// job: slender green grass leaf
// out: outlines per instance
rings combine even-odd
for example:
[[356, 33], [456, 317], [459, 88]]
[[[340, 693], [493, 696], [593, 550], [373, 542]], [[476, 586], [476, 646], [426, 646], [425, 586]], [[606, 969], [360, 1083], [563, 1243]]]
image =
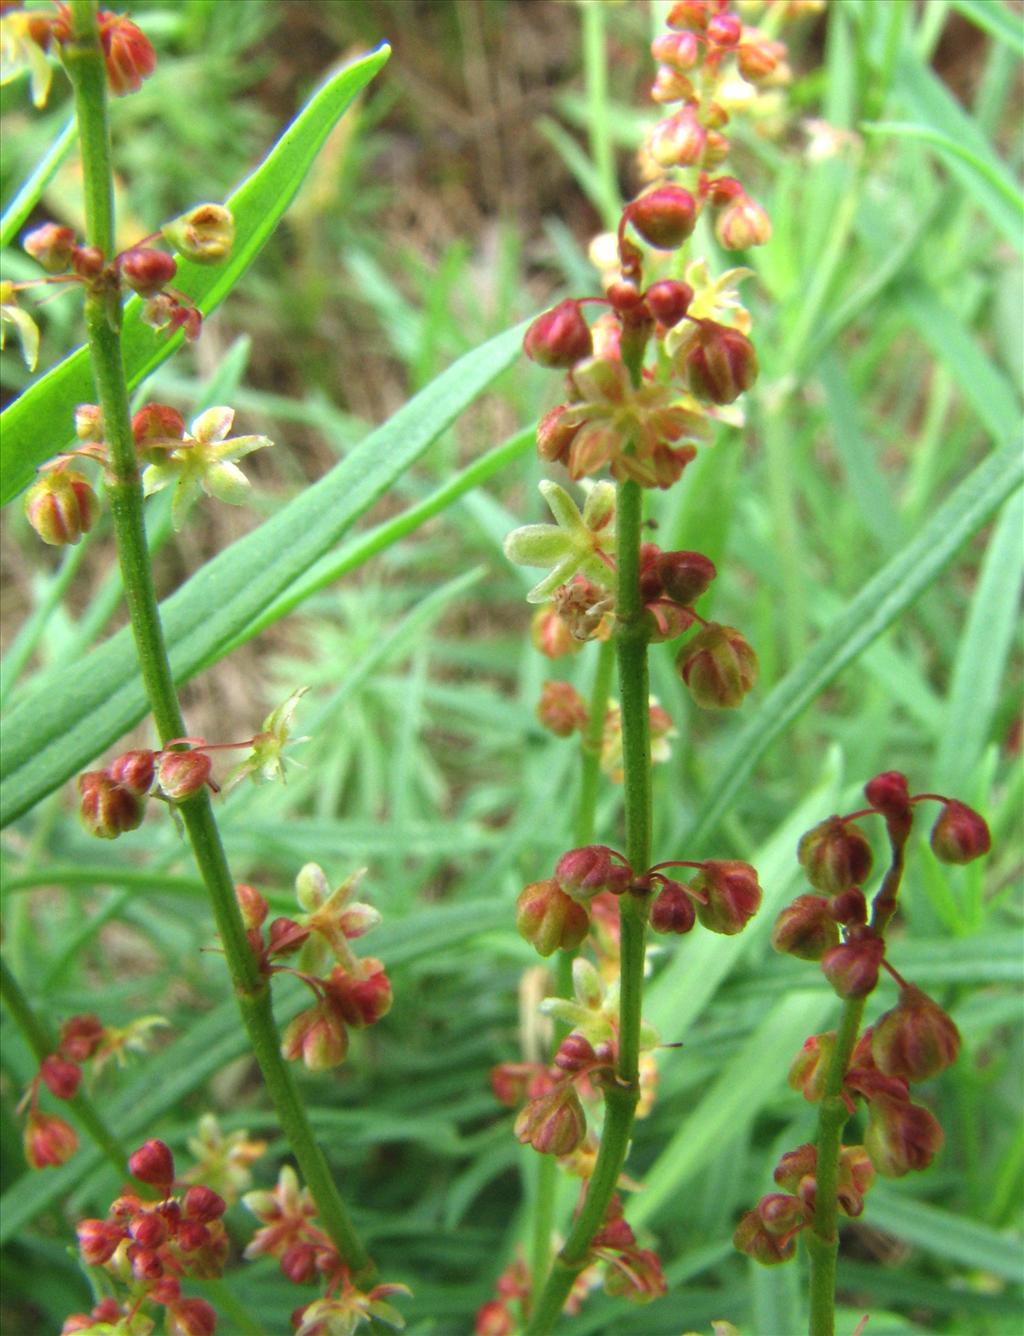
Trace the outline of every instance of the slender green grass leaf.
[[958, 646], [936, 761], [934, 783], [941, 791], [956, 792], [972, 777], [982, 752], [1000, 699], [1002, 678], [1018, 617], [1018, 605], [1024, 568], [1024, 491], [1009, 500], [993, 533], [983, 563], [970, 614]]
[[986, 1226], [956, 1215], [949, 1211], [913, 1199], [884, 1184], [876, 1184], [869, 1197], [865, 1217], [870, 1223], [937, 1256], [949, 1259], [966, 1268], [998, 1276], [1017, 1283], [1024, 1277], [1024, 1243], [1020, 1238], [1002, 1234]]
[[748, 1275], [752, 1299], [754, 1336], [778, 1336], [782, 1333], [796, 1333], [805, 1329], [804, 1307], [801, 1291], [802, 1277], [797, 1266], [783, 1266], [765, 1267], [751, 1260], [748, 1265]]
[[[391, 486], [488, 383], [520, 354], [522, 325], [500, 335], [459, 360], [366, 439], [318, 483], [304, 491], [268, 521], [210, 561], [160, 607], [176, 682], [182, 682], [222, 655], [226, 647], [337, 543], [358, 517]], [[147, 706], [130, 636], [126, 628], [71, 668], [62, 666], [45, 676], [12, 710], [6, 724], [0, 799], [0, 823], [13, 820], [83, 766], [145, 715]]]
[[72, 119], [57, 136], [41, 160], [19, 190], [0, 218], [0, 249], [5, 249], [13, 243], [19, 231], [28, 219], [43, 193], [69, 152], [77, 137], [76, 121]]
[[886, 566], [867, 582], [829, 632], [813, 645], [806, 657], [779, 682], [745, 726], [738, 731], [718, 770], [721, 777], [699, 815], [688, 838], [691, 843], [711, 829], [728, 809], [768, 747], [837, 676], [921, 595], [966, 541], [984, 525], [1024, 479], [1024, 458], [1016, 446], [1007, 446], [986, 458], [959, 486], [922, 529]]
[[953, 7], [978, 27], [1005, 44], [1018, 55], [1024, 57], [1024, 25], [1019, 18], [1019, 12], [1014, 12], [1001, 0], [953, 0]]
[[[207, 316], [238, 282], [263, 247], [298, 190], [329, 132], [358, 94], [387, 61], [391, 50], [385, 45], [335, 74], [311, 99], [282, 135], [261, 165], [226, 201], [235, 216], [236, 232], [232, 255], [224, 265], [210, 268], [179, 258], [175, 288], [193, 301]], [[64, 443], [58, 438], [66, 423], [69, 440], [75, 405], [95, 398], [87, 349], [79, 348], [26, 390], [2, 415], [0, 504], [5, 504], [31, 480], [34, 468]], [[169, 356], [181, 342], [181, 334], [170, 339], [142, 323], [140, 300], [133, 299], [125, 310], [123, 338], [125, 370], [132, 388]]]

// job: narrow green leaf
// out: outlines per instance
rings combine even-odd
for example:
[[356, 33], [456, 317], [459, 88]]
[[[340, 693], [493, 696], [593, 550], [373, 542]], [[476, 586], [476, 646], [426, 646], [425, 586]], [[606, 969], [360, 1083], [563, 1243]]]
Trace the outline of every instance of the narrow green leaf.
[[951, 1260], [966, 1268], [998, 1276], [1019, 1283], [1024, 1273], [1024, 1244], [1019, 1238], [1000, 1233], [986, 1226], [956, 1215], [949, 1211], [913, 1199], [885, 1184], [876, 1184], [869, 1195], [865, 1218], [869, 1223], [931, 1253]]
[[811, 649], [804, 659], [775, 686], [746, 725], [738, 731], [719, 768], [721, 779], [711, 793], [687, 838], [691, 845], [716, 824], [745, 784], [765, 750], [840, 673], [915, 601], [965, 543], [1024, 480], [1024, 459], [1015, 444], [991, 454], [964, 480], [918, 534], [863, 587], [831, 629]]
[[73, 118], [57, 136], [43, 157], [18, 191], [0, 219], [0, 249], [5, 249], [13, 243], [19, 231], [28, 219], [44, 191], [70, 150], [77, 137], [76, 123]]
[[[187, 681], [200, 667], [216, 661], [243, 630], [308, 571], [493, 379], [519, 355], [524, 325], [501, 334], [459, 360], [367, 438], [318, 483], [304, 491], [276, 515], [209, 562], [160, 606], [176, 682]], [[73, 667], [60, 666], [39, 680], [31, 694], [23, 696], [6, 721], [0, 790], [0, 825], [17, 818], [145, 716], [147, 706], [128, 629], [117, 634]]]
[[[386, 63], [391, 49], [386, 44], [337, 73], [314, 95], [282, 135], [261, 165], [226, 201], [234, 214], [237, 231], [231, 257], [223, 266], [201, 266], [179, 258], [175, 287], [208, 315], [236, 285], [268, 239], [299, 188], [330, 131], [361, 90]], [[95, 396], [87, 350], [80, 347], [32, 385], [2, 414], [0, 504], [5, 504], [31, 480], [35, 467], [53, 454], [72, 436], [73, 410], [78, 403], [91, 401]], [[125, 309], [123, 344], [126, 373], [132, 388], [170, 355], [181, 342], [181, 334], [170, 339], [142, 323], [140, 301], [134, 298]]]
[[1005, 44], [1018, 55], [1024, 56], [1024, 24], [1020, 23], [1019, 12], [1014, 12], [1001, 0], [953, 0], [953, 7], [978, 27]]

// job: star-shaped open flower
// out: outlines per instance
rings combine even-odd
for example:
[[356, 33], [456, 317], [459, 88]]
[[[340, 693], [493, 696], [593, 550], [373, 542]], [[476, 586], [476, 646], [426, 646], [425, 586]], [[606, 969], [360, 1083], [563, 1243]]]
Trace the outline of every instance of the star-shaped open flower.
[[8, 324], [13, 326], [19, 342], [23, 358], [30, 372], [34, 371], [38, 360], [39, 344], [39, 329], [30, 315], [18, 306], [14, 285], [9, 281], [2, 281], [0, 285], [0, 349], [4, 348], [6, 332], [4, 326]]
[[234, 462], [255, 451], [273, 445], [268, 437], [260, 435], [229, 437], [234, 417], [234, 409], [222, 406], [208, 409], [195, 420], [182, 440], [169, 449], [163, 460], [147, 465], [143, 475], [144, 492], [147, 497], [171, 485], [175, 488], [172, 510], [172, 521], [175, 529], [180, 530], [191, 506], [200, 491], [230, 504], [244, 504], [251, 488], [249, 481]]
[[294, 714], [299, 702], [309, 688], [303, 686], [294, 692], [265, 718], [260, 732], [254, 736], [249, 754], [233, 770], [224, 787], [226, 792], [238, 785], [244, 778], [251, 777], [256, 783], [278, 779], [285, 783], [284, 747], [310, 740], [306, 737], [292, 738], [290, 734]]
[[582, 512], [567, 492], [551, 480], [543, 480], [539, 487], [557, 523], [522, 526], [507, 536], [504, 546], [505, 555], [516, 564], [551, 567], [550, 571], [527, 595], [527, 602], [538, 603], [546, 601], [558, 587], [567, 583], [578, 572], [598, 583], [608, 584], [612, 567], [610, 555], [614, 550], [615, 487], [609, 482], [599, 482], [591, 488]]

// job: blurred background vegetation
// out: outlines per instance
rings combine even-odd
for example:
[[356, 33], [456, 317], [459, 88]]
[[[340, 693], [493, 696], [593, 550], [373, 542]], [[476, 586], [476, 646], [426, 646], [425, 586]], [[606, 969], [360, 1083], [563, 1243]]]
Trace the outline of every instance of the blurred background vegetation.
[[[1018, 431], [1021, 353], [1020, 219], [1010, 202], [1020, 155], [1020, 5], [991, 0], [832, 0], [826, 13], [789, 26], [795, 84], [755, 122], [737, 122], [735, 171], [774, 219], [772, 245], [743, 259], [762, 371], [743, 433], [725, 428], [672, 495], [652, 498], [662, 546], [699, 547], [719, 564], [712, 615], [744, 630], [761, 656], [762, 685], [736, 718], [697, 713], [674, 674], [669, 647], [654, 650], [653, 687], [675, 722], [672, 757], [654, 776], [660, 857], [740, 857], [755, 862], [774, 908], [801, 890], [794, 854], [798, 834], [832, 811], [855, 808], [863, 780], [888, 767], [978, 806], [992, 822], [995, 850], [982, 867], [940, 869], [923, 847], [910, 870], [895, 965], [950, 1009], [966, 1040], [960, 1064], [924, 1092], [946, 1129], [947, 1148], [928, 1174], [878, 1187], [842, 1239], [843, 1331], [870, 1311], [870, 1333], [1020, 1331], [1021, 1080], [1020, 647], [1015, 628], [1022, 562], [1020, 493], [912, 596], [900, 592], [927, 560], [928, 526], [967, 476]], [[131, 8], [161, 56], [155, 77], [113, 108], [124, 245], [192, 203], [228, 194], [334, 64], [385, 39], [395, 51], [383, 74], [332, 135], [293, 209], [237, 292], [139, 397], [195, 411], [231, 402], [243, 430], [269, 433], [277, 447], [252, 458], [253, 510], [203, 505], [155, 563], [165, 593], [328, 468], [456, 357], [562, 295], [597, 290], [586, 247], [639, 185], [633, 154], [648, 119], [649, 41], [663, 5], [532, 0], [142, 0]], [[589, 654], [551, 666], [528, 645], [527, 578], [500, 555], [506, 531], [541, 514], [538, 464], [525, 438], [512, 463], [185, 688], [190, 729], [211, 738], [248, 735], [295, 686], [308, 685], [289, 786], [235, 791], [222, 806], [232, 870], [287, 912], [297, 868], [315, 859], [334, 883], [366, 864], [365, 892], [386, 918], [367, 946], [393, 974], [396, 1006], [333, 1075], [300, 1078], [329, 1155], [386, 1278], [411, 1284], [410, 1331], [464, 1334], [522, 1234], [532, 1172], [487, 1084], [492, 1064], [537, 1052], [535, 958], [512, 930], [514, 896], [570, 842], [576, 751], [539, 727], [533, 710], [546, 677], [589, 681]], [[766, 1190], [778, 1151], [809, 1139], [814, 1111], [784, 1085], [789, 1061], [807, 1034], [827, 1027], [834, 999], [817, 970], [769, 951], [770, 907], [742, 940], [687, 940], [656, 955], [649, 1012], [665, 1038], [658, 1103], [638, 1129], [629, 1173], [647, 1185], [632, 1209], [666, 1264], [670, 1297], [640, 1313], [595, 1295], [572, 1330], [668, 1336], [727, 1317], [753, 1336], [785, 1336], [801, 1328], [799, 1266], [762, 1272], [731, 1251], [734, 1220]], [[188, 855], [165, 814], [110, 847], [80, 830], [69, 785], [3, 835], [7, 959], [51, 1023], [88, 1009], [115, 1025], [157, 1011], [170, 1020], [161, 1051], [105, 1078], [96, 1097], [130, 1136], [161, 1135], [181, 1158], [201, 1111], [271, 1140], [256, 1180], [269, 1183], [281, 1148], [241, 1035]], [[102, 1212], [117, 1185], [87, 1156], [54, 1173], [25, 1176], [13, 1106], [33, 1068], [20, 1039], [5, 1028], [3, 1156], [8, 1243], [0, 1327], [12, 1336], [54, 1330], [89, 1294], [68, 1247], [68, 1219]], [[73, 577], [56, 600], [59, 555], [40, 546], [13, 505], [3, 534], [5, 698], [15, 702], [35, 669], [79, 653], [120, 623], [111, 536], [103, 523], [73, 555]], [[556, 402], [557, 380], [526, 364], [504, 375], [366, 520], [368, 530], [423, 499]], [[69, 117], [61, 81], [47, 111], [31, 112], [22, 85], [3, 89], [5, 202]], [[782, 730], [760, 704], [830, 636], [857, 657], [827, 673]], [[262, 1261], [235, 1269], [228, 1282], [274, 1334], [304, 1295]], [[872, 578], [909, 553], [887, 593], [902, 615], [861, 647], [847, 610]], [[79, 341], [77, 303], [59, 298], [42, 308], [44, 368]], [[76, 224], [81, 193], [73, 153], [45, 195], [43, 215]], [[598, 835], [617, 842], [620, 798], [607, 785]], [[4, 354], [5, 398], [27, 383], [16, 354]], [[5, 277], [30, 277], [31, 261], [10, 252]], [[229, 1217], [240, 1247], [250, 1226], [239, 1207]], [[717, 270], [736, 262], [699, 237]]]

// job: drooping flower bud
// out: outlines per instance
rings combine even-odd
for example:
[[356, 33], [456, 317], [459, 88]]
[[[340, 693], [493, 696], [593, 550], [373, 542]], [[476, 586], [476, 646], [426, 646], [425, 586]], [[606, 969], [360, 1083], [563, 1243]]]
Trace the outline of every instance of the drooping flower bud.
[[746, 250], [752, 247], [765, 244], [771, 239], [772, 231], [770, 220], [764, 208], [746, 196], [728, 205], [718, 216], [715, 226], [716, 237], [725, 250]]
[[858, 887], [854, 886], [830, 899], [828, 903], [829, 913], [836, 923], [846, 926], [857, 926], [867, 924], [867, 903], [863, 891]]
[[574, 638], [563, 620], [551, 606], [545, 606], [536, 613], [531, 624], [531, 641], [534, 647], [546, 657], [553, 660], [580, 652], [584, 643]]
[[163, 238], [180, 254], [191, 261], [202, 264], [216, 264], [227, 258], [233, 245], [236, 224], [229, 209], [219, 204], [204, 204], [195, 207], [163, 226], [162, 231]]
[[583, 359], [589, 357], [593, 351], [592, 335], [576, 301], [567, 299], [537, 318], [529, 327], [524, 338], [524, 351], [530, 359], [545, 367], [568, 369]]
[[800, 1091], [808, 1102], [815, 1103], [821, 1100], [825, 1093], [828, 1069], [835, 1046], [836, 1032], [831, 1031], [818, 1035], [812, 1035], [805, 1042], [791, 1065], [786, 1081], [792, 1089]]
[[928, 1110], [904, 1100], [885, 1095], [879, 1095], [869, 1101], [869, 1118], [864, 1137], [864, 1147], [878, 1172], [886, 1177], [903, 1177], [908, 1171], [925, 1169], [944, 1144], [944, 1134], [940, 1125]]
[[698, 706], [710, 709], [738, 707], [757, 681], [758, 663], [755, 652], [738, 630], [718, 623], [709, 623], [682, 647], [676, 659], [676, 666]]
[[267, 901], [257, 889], [250, 885], [238, 882], [235, 887], [235, 893], [243, 921], [247, 929], [259, 929], [264, 922], [269, 911], [269, 906]]
[[97, 1219], [84, 1219], [76, 1226], [76, 1230], [81, 1258], [88, 1266], [102, 1265], [109, 1260], [125, 1238], [125, 1231], [118, 1225], [110, 1221]]
[[656, 570], [665, 595], [680, 604], [688, 607], [707, 590], [717, 573], [715, 565], [709, 558], [696, 551], [681, 550], [660, 553], [656, 560]]
[[152, 74], [156, 65], [156, 53], [148, 39], [136, 25], [124, 16], [102, 11], [100, 15], [100, 38], [104, 56], [108, 84], [115, 97], [139, 91], [144, 80]]
[[911, 812], [910, 797], [906, 777], [900, 772], [891, 771], [881, 773], [866, 784], [864, 790], [866, 798], [873, 808], [888, 818], [898, 818], [909, 822]]
[[105, 258], [102, 250], [95, 246], [74, 247], [72, 258], [72, 267], [75, 274], [83, 280], [90, 281], [97, 278], [102, 274], [105, 264]]
[[681, 110], [657, 124], [650, 133], [647, 143], [652, 158], [662, 167], [691, 166], [701, 162], [707, 146], [708, 134], [692, 106], [684, 106]]
[[86, 477], [66, 469], [60, 469], [43, 475], [28, 491], [25, 498], [25, 514], [32, 528], [45, 543], [56, 546], [77, 544], [83, 534], [91, 528], [97, 514], [97, 498]]
[[62, 1056], [73, 1062], [83, 1062], [95, 1053], [105, 1034], [105, 1028], [97, 1017], [91, 1014], [83, 1014], [70, 1017], [62, 1026], [59, 1035], [58, 1050]]
[[65, 272], [71, 265], [76, 240], [73, 229], [50, 222], [35, 228], [24, 237], [21, 244], [24, 250], [48, 273], [57, 274]]
[[991, 838], [987, 824], [982, 816], [971, 808], [955, 800], [949, 800], [944, 804], [931, 832], [930, 841], [933, 852], [943, 862], [953, 864], [965, 864], [988, 853], [991, 847]]
[[286, 1027], [282, 1036], [281, 1052], [287, 1061], [301, 1060], [307, 1070], [317, 1072], [333, 1069], [344, 1061], [349, 1045], [348, 1032], [340, 1017], [328, 1006], [318, 1005], [298, 1013]]
[[687, 933], [692, 929], [696, 921], [696, 905], [684, 886], [679, 882], [668, 880], [663, 885], [651, 907], [650, 923], [653, 930], [660, 933], [679, 935]]
[[794, 1233], [787, 1237], [780, 1237], [769, 1232], [757, 1211], [752, 1209], [743, 1215], [733, 1235], [734, 1247], [763, 1265], [776, 1265], [792, 1259], [796, 1250], [796, 1238]]
[[740, 73], [745, 80], [755, 84], [770, 77], [778, 67], [779, 59], [776, 49], [776, 43], [763, 42], [745, 43], [737, 49], [737, 64]]
[[694, 291], [690, 284], [674, 280], [661, 280], [648, 287], [644, 295], [648, 308], [659, 324], [666, 328], [672, 328], [686, 315], [694, 297]]
[[761, 903], [762, 895], [755, 868], [745, 862], [734, 860], [709, 860], [703, 863], [692, 883], [693, 890], [706, 897], [706, 903], [698, 903], [697, 914], [703, 926], [712, 931], [727, 935], [734, 935], [743, 929], [756, 912]]
[[212, 1336], [217, 1327], [217, 1312], [205, 1299], [190, 1296], [166, 1307], [166, 1330], [169, 1336]]
[[827, 951], [821, 961], [822, 971], [840, 997], [846, 999], [864, 997], [872, 991], [877, 983], [880, 966], [885, 952], [884, 942], [874, 936], [868, 936], [856, 941], [846, 942]]
[[560, 857], [554, 871], [554, 879], [564, 892], [576, 899], [585, 902], [597, 894], [609, 890], [619, 894], [628, 885], [632, 875], [629, 870], [615, 863], [612, 858], [612, 852], [607, 846], [593, 845], [568, 851]]
[[689, 191], [675, 186], [663, 186], [650, 191], [627, 206], [626, 213], [628, 220], [642, 239], [655, 248], [669, 250], [676, 248], [691, 235], [695, 227], [697, 214], [695, 201]]
[[97, 838], [112, 839], [124, 832], [136, 829], [142, 823], [144, 812], [143, 805], [136, 796], [112, 780], [106, 771], [83, 772], [78, 779], [78, 788], [81, 795], [80, 816], [87, 830]]
[[152, 750], [138, 749], [127, 752], [116, 758], [107, 769], [108, 776], [117, 784], [137, 797], [143, 797], [147, 795], [152, 786], [155, 772], [155, 754]]
[[82, 1071], [76, 1062], [64, 1060], [56, 1055], [49, 1055], [40, 1065], [40, 1075], [42, 1080], [53, 1095], [57, 1098], [65, 1100], [73, 1098], [81, 1081]]
[[529, 1101], [517, 1116], [514, 1127], [516, 1138], [523, 1144], [529, 1144], [540, 1153], [561, 1156], [571, 1153], [582, 1143], [586, 1134], [586, 1119], [580, 1100], [571, 1084], [563, 1083], [551, 1091]]
[[803, 835], [798, 846], [798, 859], [812, 885], [827, 895], [836, 895], [865, 881], [870, 873], [873, 861], [870, 845], [858, 826], [846, 823], [838, 816], [832, 816]]
[[729, 48], [737, 44], [741, 36], [742, 26], [740, 19], [734, 14], [725, 13], [715, 15], [708, 20], [706, 32], [708, 40], [716, 45]]
[[685, 72], [693, 67], [697, 60], [700, 48], [695, 35], [689, 32], [662, 33], [652, 41], [650, 50], [653, 58], [670, 66], [677, 71]]
[[593, 1047], [583, 1034], [572, 1032], [562, 1041], [554, 1057], [554, 1065], [564, 1072], [576, 1073], [597, 1063], [597, 1055]]
[[361, 963], [364, 974], [361, 978], [350, 973], [339, 965], [334, 967], [324, 987], [329, 1001], [348, 1025], [354, 1028], [365, 1028], [375, 1023], [388, 1013], [392, 1004], [392, 988], [382, 962], [374, 957], [366, 957]]
[[824, 897], [801, 895], [780, 912], [771, 934], [771, 944], [776, 951], [807, 960], [820, 960], [827, 950], [839, 944], [839, 927], [829, 911], [831, 905]]
[[629, 1248], [625, 1265], [620, 1266], [609, 1263], [604, 1274], [604, 1293], [638, 1304], [647, 1304], [665, 1296], [667, 1292], [667, 1285], [658, 1255], [652, 1249], [640, 1248]]
[[140, 297], [148, 298], [153, 296], [175, 277], [177, 266], [173, 256], [151, 247], [134, 247], [123, 253], [120, 259], [120, 270], [125, 281]]
[[943, 1009], [915, 985], [902, 988], [897, 1006], [884, 1014], [874, 1025], [871, 1046], [871, 1052], [875, 1065], [886, 1075], [900, 1077], [910, 1082], [918, 1082], [930, 1079], [954, 1063], [959, 1054], [960, 1038], [956, 1025]]
[[841, 1146], [838, 1169], [837, 1198], [840, 1209], [852, 1219], [863, 1213], [864, 1196], [873, 1184], [876, 1176], [875, 1166], [863, 1146]]
[[773, 1193], [761, 1198], [756, 1209], [759, 1216], [767, 1232], [774, 1236], [783, 1237], [801, 1229], [810, 1222], [812, 1213], [806, 1203], [798, 1197], [787, 1193]]
[[130, 1173], [140, 1181], [154, 1187], [167, 1194], [174, 1181], [175, 1171], [173, 1156], [165, 1143], [156, 1139], [149, 1139], [129, 1157], [128, 1166]]
[[543, 684], [541, 697], [536, 712], [539, 722], [556, 736], [564, 738], [587, 725], [588, 713], [586, 704], [573, 685], [563, 681], [548, 681]]
[[196, 750], [170, 751], [161, 753], [157, 765], [156, 774], [158, 786], [166, 798], [174, 802], [180, 802], [196, 793], [208, 782], [212, 769], [212, 760], [207, 753]]
[[694, 337], [686, 343], [682, 351], [680, 368], [689, 389], [699, 397], [720, 405], [731, 404], [756, 381], [758, 370], [756, 353], [749, 339], [738, 330], [710, 320], [701, 320], [697, 325]]
[[586, 908], [564, 892], [553, 878], [526, 886], [517, 899], [516, 931], [544, 957], [551, 955], [556, 949], [573, 950], [581, 944], [589, 928], [589, 916]]
[[817, 1160], [817, 1149], [815, 1143], [806, 1143], [791, 1151], [785, 1152], [780, 1159], [773, 1173], [773, 1179], [781, 1187], [787, 1191], [796, 1193], [803, 1180], [816, 1174]]

